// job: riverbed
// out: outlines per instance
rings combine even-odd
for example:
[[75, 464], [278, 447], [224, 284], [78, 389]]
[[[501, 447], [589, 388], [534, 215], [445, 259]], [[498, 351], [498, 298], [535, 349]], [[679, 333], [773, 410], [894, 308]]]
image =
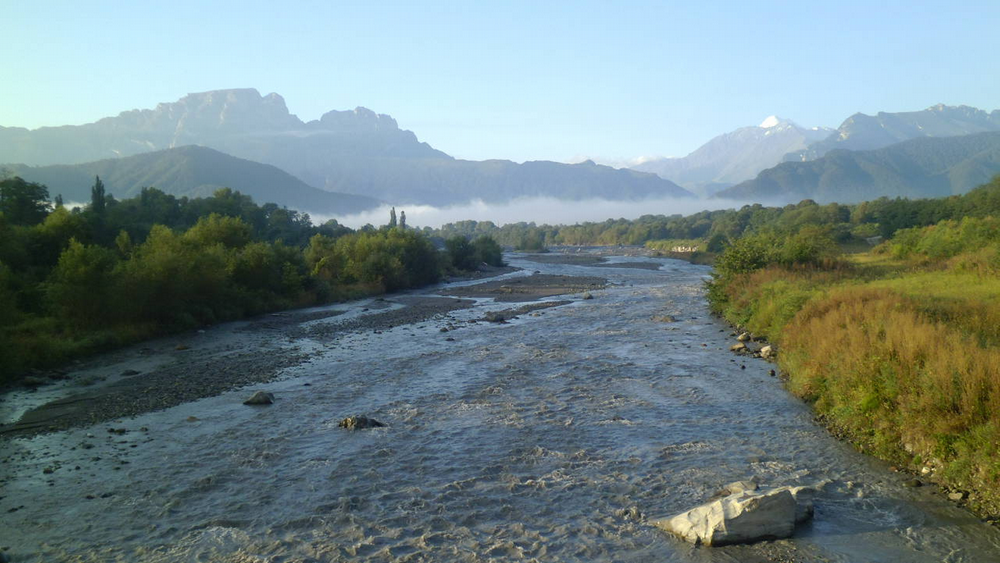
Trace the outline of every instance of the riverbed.
[[[187, 361], [177, 378], [202, 378], [200, 363], [183, 357], [191, 349], [257, 348], [275, 372], [259, 383], [136, 416], [0, 440], [0, 544], [11, 561], [276, 562], [351, 561], [630, 561], [736, 562], [781, 561], [978, 562], [1000, 560], [1000, 532], [949, 501], [934, 486], [905, 487], [906, 476], [834, 439], [814, 422], [807, 406], [785, 392], [765, 361], [730, 355], [730, 329], [708, 313], [702, 286], [709, 269], [675, 260], [644, 257], [608, 257], [605, 262], [545, 260], [514, 254], [507, 261], [523, 269], [499, 279], [515, 279], [535, 273], [608, 279], [605, 288], [542, 298], [556, 306], [531, 308], [495, 323], [483, 319], [519, 305], [463, 295], [472, 304], [362, 330], [344, 330], [345, 322], [437, 298], [435, 292], [474, 282], [333, 306], [280, 322], [281, 317], [226, 325], [113, 354], [87, 367], [86, 377], [101, 373], [116, 379], [125, 369]], [[704, 502], [729, 482], [753, 479], [763, 486], [808, 485], [819, 488], [814, 517], [789, 539], [718, 548], [695, 547], [650, 526], [647, 519], [673, 514]], [[6, 395], [1, 412], [7, 421], [66, 391], [55, 388]], [[342, 418], [356, 414], [376, 418], [386, 427], [352, 431], [337, 427]], [[275, 394], [273, 406], [245, 406], [241, 402], [257, 389]]]

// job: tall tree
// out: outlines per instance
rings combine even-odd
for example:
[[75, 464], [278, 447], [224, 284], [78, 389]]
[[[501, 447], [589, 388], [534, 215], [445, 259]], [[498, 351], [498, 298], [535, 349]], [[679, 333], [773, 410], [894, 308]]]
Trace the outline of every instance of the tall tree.
[[397, 226], [397, 219], [396, 212], [394, 207], [392, 207], [390, 213], [390, 220], [388, 226], [389, 228], [393, 228]]
[[92, 188], [91, 197], [91, 210], [98, 215], [103, 215], [106, 208], [106, 198], [104, 185], [99, 176], [95, 176], [95, 182]]
[[41, 184], [28, 182], [17, 176], [0, 181], [0, 211], [10, 224], [33, 225], [40, 223], [48, 214], [51, 210], [47, 187]]
[[405, 211], [400, 210], [399, 223], [399, 227], [403, 229], [407, 228], [406, 227], [406, 218]]

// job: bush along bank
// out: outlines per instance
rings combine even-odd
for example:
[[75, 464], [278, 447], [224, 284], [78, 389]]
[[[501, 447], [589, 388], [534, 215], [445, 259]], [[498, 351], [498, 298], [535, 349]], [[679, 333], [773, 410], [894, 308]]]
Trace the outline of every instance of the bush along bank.
[[871, 252], [844, 258], [821, 242], [804, 249], [804, 239], [744, 236], [719, 256], [708, 292], [712, 309], [737, 327], [776, 345], [778, 366], [790, 391], [812, 405], [820, 421], [861, 450], [943, 486], [952, 500], [958, 500], [980, 515], [994, 521], [1000, 518], [1000, 233], [1000, 223], [990, 218], [949, 220], [930, 227], [904, 230]]
[[144, 188], [140, 197], [118, 201], [103, 191], [103, 184], [96, 178], [90, 205], [72, 210], [49, 202], [46, 187], [16, 178], [0, 181], [0, 387], [16, 383], [35, 384], [44, 377], [24, 377], [34, 370], [54, 368], [78, 358], [153, 337], [283, 309], [311, 306], [433, 284], [444, 276], [478, 269], [481, 264], [503, 265], [500, 245], [485, 235], [470, 242], [461, 237], [448, 241], [442, 253], [427, 236], [397, 220], [393, 209], [389, 224], [378, 228], [368, 225], [355, 231], [332, 221], [316, 226], [307, 215], [270, 204], [259, 205], [238, 192], [222, 188], [209, 198], [179, 199], [152, 188]]

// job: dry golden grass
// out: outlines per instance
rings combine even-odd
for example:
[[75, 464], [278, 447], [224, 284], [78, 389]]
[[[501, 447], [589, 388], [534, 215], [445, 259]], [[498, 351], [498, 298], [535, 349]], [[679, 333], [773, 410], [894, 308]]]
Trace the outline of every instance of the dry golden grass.
[[838, 432], [847, 436], [864, 451], [916, 469], [930, 462], [945, 485], [974, 491], [973, 501], [983, 514], [1000, 515], [1000, 280], [986, 265], [992, 254], [986, 253], [924, 264], [887, 259], [884, 255], [853, 256], [851, 266], [791, 270], [773, 267], [729, 279], [723, 289], [726, 299], [722, 309], [727, 318], [780, 344], [782, 369], [789, 374], [788, 387], [793, 393], [813, 403], [817, 412]]

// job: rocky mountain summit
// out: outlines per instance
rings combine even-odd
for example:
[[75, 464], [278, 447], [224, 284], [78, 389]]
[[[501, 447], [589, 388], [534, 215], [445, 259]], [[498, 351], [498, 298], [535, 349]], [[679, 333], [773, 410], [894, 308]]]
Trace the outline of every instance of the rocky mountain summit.
[[117, 158], [187, 145], [202, 145], [236, 157], [275, 166], [311, 186], [330, 191], [357, 194], [394, 203], [448, 205], [476, 200], [499, 202], [521, 197], [544, 196], [566, 199], [600, 198], [614, 200], [660, 197], [688, 197], [692, 195], [671, 182], [650, 174], [595, 165], [570, 165], [543, 161], [520, 164], [502, 160], [480, 161], [457, 160], [419, 140], [413, 132], [400, 129], [393, 118], [359, 107], [352, 111], [330, 111], [317, 120], [305, 122], [289, 112], [283, 97], [273, 93], [262, 97], [255, 89], [235, 89], [190, 94], [175, 102], [158, 104], [155, 109], [132, 110], [85, 125], [29, 129], [0, 127], [0, 163], [31, 165], [74, 164]]
[[952, 137], [1000, 130], [1000, 109], [990, 112], [967, 106], [949, 106], [939, 104], [920, 111], [891, 113], [880, 112], [873, 116], [857, 113], [849, 117], [827, 138], [799, 151], [792, 152], [785, 157], [786, 161], [803, 161], [814, 160], [835, 149], [860, 150], [873, 150], [912, 139], [927, 137]]
[[802, 127], [792, 121], [771, 115], [758, 126], [743, 127], [715, 137], [685, 157], [649, 160], [632, 168], [636, 170], [655, 173], [701, 195], [709, 195], [734, 184], [754, 178], [758, 173], [779, 163], [787, 153], [803, 149], [816, 141], [826, 138], [830, 133], [831, 129], [819, 127], [810, 128]]

